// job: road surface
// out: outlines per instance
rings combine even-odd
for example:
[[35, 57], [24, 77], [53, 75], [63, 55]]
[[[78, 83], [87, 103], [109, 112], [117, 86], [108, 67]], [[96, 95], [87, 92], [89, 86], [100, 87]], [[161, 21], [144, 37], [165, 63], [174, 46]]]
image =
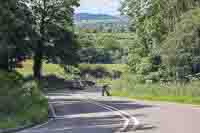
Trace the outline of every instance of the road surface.
[[[49, 102], [51, 110], [51, 115], [57, 119], [50, 120], [46, 123], [20, 132], [18, 133], [112, 133], [116, 132], [139, 133], [200, 133], [200, 127], [199, 125], [200, 121], [200, 108], [196, 106], [188, 105], [184, 105], [171, 103], [159, 102], [151, 102], [135, 101], [128, 99], [124, 98], [112, 97], [102, 97], [99, 88], [95, 89], [90, 89], [83, 91], [74, 91], [74, 92], [67, 90], [53, 91], [48, 93]], [[136, 127], [137, 124], [137, 130]]]

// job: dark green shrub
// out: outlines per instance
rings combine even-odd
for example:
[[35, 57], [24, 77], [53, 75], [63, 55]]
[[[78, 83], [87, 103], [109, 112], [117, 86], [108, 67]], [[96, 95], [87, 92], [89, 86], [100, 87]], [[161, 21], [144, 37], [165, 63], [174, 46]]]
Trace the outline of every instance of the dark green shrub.
[[145, 75], [145, 80], [150, 80], [155, 83], [156, 82], [160, 81], [160, 73], [158, 72], [153, 72], [149, 73], [146, 77]]
[[1, 71], [0, 74], [0, 108], [1, 112], [5, 117], [7, 116], [12, 117], [13, 121], [15, 121], [23, 124], [24, 126], [24, 123], [37, 123], [42, 121], [48, 118], [48, 102], [46, 98], [42, 95], [39, 89], [38, 85], [35, 81], [31, 81], [23, 82], [22, 77], [22, 76], [15, 72], [5, 72]]

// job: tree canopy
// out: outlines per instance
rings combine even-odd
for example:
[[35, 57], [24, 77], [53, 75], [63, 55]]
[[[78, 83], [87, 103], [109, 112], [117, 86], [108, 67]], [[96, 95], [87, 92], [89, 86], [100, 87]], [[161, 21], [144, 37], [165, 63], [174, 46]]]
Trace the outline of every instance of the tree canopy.
[[[130, 48], [129, 57], [129, 64], [132, 71], [138, 72], [138, 68], [142, 68], [141, 65], [145, 68], [145, 66], [153, 66], [148, 68], [148, 71], [144, 70], [144, 75], [147, 75], [151, 72], [162, 72], [159, 70], [164, 69], [172, 74], [168, 75], [173, 75], [179, 78], [180, 73], [183, 75], [182, 78], [187, 75], [196, 73], [200, 72], [199, 69], [199, 56], [200, 52], [199, 41], [200, 38], [199, 33], [199, 23], [200, 25], [199, 16], [200, 12], [199, 9], [200, 5], [200, 1], [194, 0], [155, 0], [124, 0], [122, 3], [121, 10], [122, 14], [128, 15], [130, 19], [130, 27], [136, 34], [135, 40], [133, 44]], [[162, 77], [162, 73], [160, 76]]]
[[8, 70], [9, 68], [9, 59], [11, 58], [15, 58], [19, 59], [21, 56], [25, 54], [25, 49], [28, 51], [30, 42], [28, 40], [28, 36], [30, 36], [32, 31], [33, 17], [32, 19], [31, 13], [28, 7], [25, 2], [26, 1], [20, 0], [8, 0], [6, 1], [1, 1], [0, 4], [0, 49], [1, 67]]
[[74, 7], [79, 5], [78, 0], [9, 0], [5, 1], [0, 1], [0, 40], [2, 59], [6, 59], [5, 60], [2, 66], [8, 67], [9, 59], [5, 57], [11, 56], [9, 50], [13, 53], [13, 49], [17, 55], [11, 55], [12, 56], [19, 56], [19, 50], [29, 54], [29, 56], [33, 56], [34, 64], [33, 69], [34, 73], [34, 77], [39, 78], [41, 77], [42, 63], [44, 61], [60, 64], [64, 66], [68, 64], [74, 64], [76, 59], [75, 52], [78, 46], [76, 41], [76, 37], [73, 31], [73, 19]]

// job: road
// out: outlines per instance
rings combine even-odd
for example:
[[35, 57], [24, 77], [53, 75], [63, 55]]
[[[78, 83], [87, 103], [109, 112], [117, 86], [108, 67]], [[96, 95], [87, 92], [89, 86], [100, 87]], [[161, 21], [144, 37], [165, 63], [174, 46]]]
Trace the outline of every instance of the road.
[[56, 119], [50, 120], [46, 123], [20, 132], [18, 133], [112, 133], [116, 132], [139, 133], [200, 133], [200, 127], [199, 125], [200, 121], [200, 108], [197, 106], [177, 104], [171, 103], [161, 102], [153, 102], [135, 101], [128, 99], [124, 98], [112, 97], [102, 97], [99, 89], [90, 89], [82, 91], [74, 91], [74, 92], [67, 90], [53, 91], [48, 93], [49, 103], [51, 108], [52, 116], [56, 117]]

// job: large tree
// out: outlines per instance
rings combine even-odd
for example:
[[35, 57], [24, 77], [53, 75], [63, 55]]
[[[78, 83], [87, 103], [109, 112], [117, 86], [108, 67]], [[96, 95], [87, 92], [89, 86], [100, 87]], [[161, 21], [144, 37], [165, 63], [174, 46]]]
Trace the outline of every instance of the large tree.
[[73, 57], [72, 55], [75, 48], [76, 48], [74, 44], [75, 42], [74, 36], [72, 32], [73, 26], [73, 14], [74, 10], [73, 8], [74, 6], [78, 6], [78, 0], [32, 0], [28, 3], [30, 7], [31, 8], [34, 19], [35, 24], [33, 28], [35, 34], [32, 40], [35, 43], [34, 48], [34, 64], [33, 69], [35, 78], [40, 79], [41, 75], [42, 65], [43, 59], [50, 59], [50, 61], [53, 61], [60, 64], [64, 62], [72, 63], [73, 59], [69, 58], [69, 56]]
[[1, 68], [9, 70], [11, 68], [10, 65], [9, 60], [13, 59], [18, 60], [19, 60], [24, 53], [25, 48], [27, 52], [29, 42], [27, 37], [31, 34], [32, 30], [31, 23], [32, 25], [32, 20], [31, 13], [26, 3], [28, 1], [22, 0], [7, 0], [5, 1], [0, 1], [0, 61], [1, 59], [0, 66]]
[[[175, 75], [180, 75], [180, 73], [184, 75], [188, 75], [192, 72], [197, 72], [199, 68], [197, 62], [199, 62], [199, 27], [199, 15], [200, 0], [124, 0], [122, 3], [121, 12], [129, 16], [130, 20], [130, 26], [136, 34], [134, 45], [131, 48], [129, 56], [130, 61], [129, 62], [130, 66], [136, 70], [137, 66], [143, 63], [142, 58], [150, 57], [153, 55], [154, 59], [150, 62], [154, 64], [155, 58], [157, 61], [161, 60], [157, 57], [164, 55], [163, 61], [168, 63], [163, 65], [174, 74]], [[146, 66], [150, 66], [150, 64], [146, 62]]]

